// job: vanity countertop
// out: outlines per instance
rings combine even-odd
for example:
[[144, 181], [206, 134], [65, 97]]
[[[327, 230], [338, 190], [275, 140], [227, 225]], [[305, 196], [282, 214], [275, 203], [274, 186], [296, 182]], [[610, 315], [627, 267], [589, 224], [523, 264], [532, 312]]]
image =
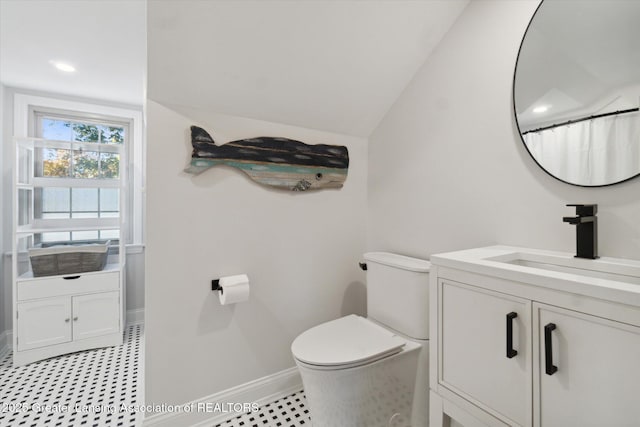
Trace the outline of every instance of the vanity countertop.
[[446, 267], [523, 283], [570, 293], [592, 297], [633, 306], [640, 307], [640, 261], [636, 260], [602, 257], [595, 260], [575, 258], [573, 254], [569, 253], [499, 245], [431, 255], [431, 261], [434, 266]]

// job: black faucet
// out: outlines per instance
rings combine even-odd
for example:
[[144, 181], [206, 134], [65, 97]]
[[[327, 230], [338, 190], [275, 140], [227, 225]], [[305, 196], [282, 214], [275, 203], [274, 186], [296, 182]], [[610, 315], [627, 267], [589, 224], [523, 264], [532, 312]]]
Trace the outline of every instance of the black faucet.
[[566, 206], [576, 207], [576, 217], [563, 217], [563, 221], [577, 226], [576, 231], [577, 253], [574, 257], [581, 258], [594, 259], [598, 258], [597, 243], [597, 204], [569, 204]]

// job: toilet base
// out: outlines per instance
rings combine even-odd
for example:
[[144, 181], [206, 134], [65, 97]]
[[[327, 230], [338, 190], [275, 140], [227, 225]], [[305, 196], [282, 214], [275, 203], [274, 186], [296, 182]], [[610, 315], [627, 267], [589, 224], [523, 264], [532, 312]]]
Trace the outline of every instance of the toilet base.
[[[401, 352], [367, 365], [352, 368], [332, 370], [320, 370], [296, 360], [301, 375], [311, 415], [312, 426], [318, 427], [410, 427], [412, 423], [412, 412], [414, 404], [414, 395], [421, 349], [419, 345], [406, 346]], [[425, 400], [424, 405], [428, 404]]]

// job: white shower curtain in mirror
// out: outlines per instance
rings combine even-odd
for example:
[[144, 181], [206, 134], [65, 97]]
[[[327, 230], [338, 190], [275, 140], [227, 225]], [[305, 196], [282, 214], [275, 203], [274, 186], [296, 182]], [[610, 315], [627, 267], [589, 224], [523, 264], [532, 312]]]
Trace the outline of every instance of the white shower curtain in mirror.
[[640, 171], [640, 115], [636, 113], [627, 113], [583, 121], [538, 132], [531, 132], [524, 135], [524, 141], [533, 157], [550, 173], [568, 182], [584, 185], [600, 185], [612, 182], [617, 182], [632, 177]]

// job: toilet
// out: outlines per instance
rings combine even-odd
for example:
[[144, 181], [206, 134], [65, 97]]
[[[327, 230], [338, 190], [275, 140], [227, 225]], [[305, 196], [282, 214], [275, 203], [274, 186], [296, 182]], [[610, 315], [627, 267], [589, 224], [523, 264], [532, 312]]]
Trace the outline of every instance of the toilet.
[[291, 350], [301, 375], [310, 412], [312, 426], [317, 427], [428, 427], [428, 280], [430, 265], [428, 261], [385, 252], [373, 252], [364, 254], [367, 268], [367, 294], [368, 318], [350, 315], [315, 326], [300, 334], [292, 343]]

